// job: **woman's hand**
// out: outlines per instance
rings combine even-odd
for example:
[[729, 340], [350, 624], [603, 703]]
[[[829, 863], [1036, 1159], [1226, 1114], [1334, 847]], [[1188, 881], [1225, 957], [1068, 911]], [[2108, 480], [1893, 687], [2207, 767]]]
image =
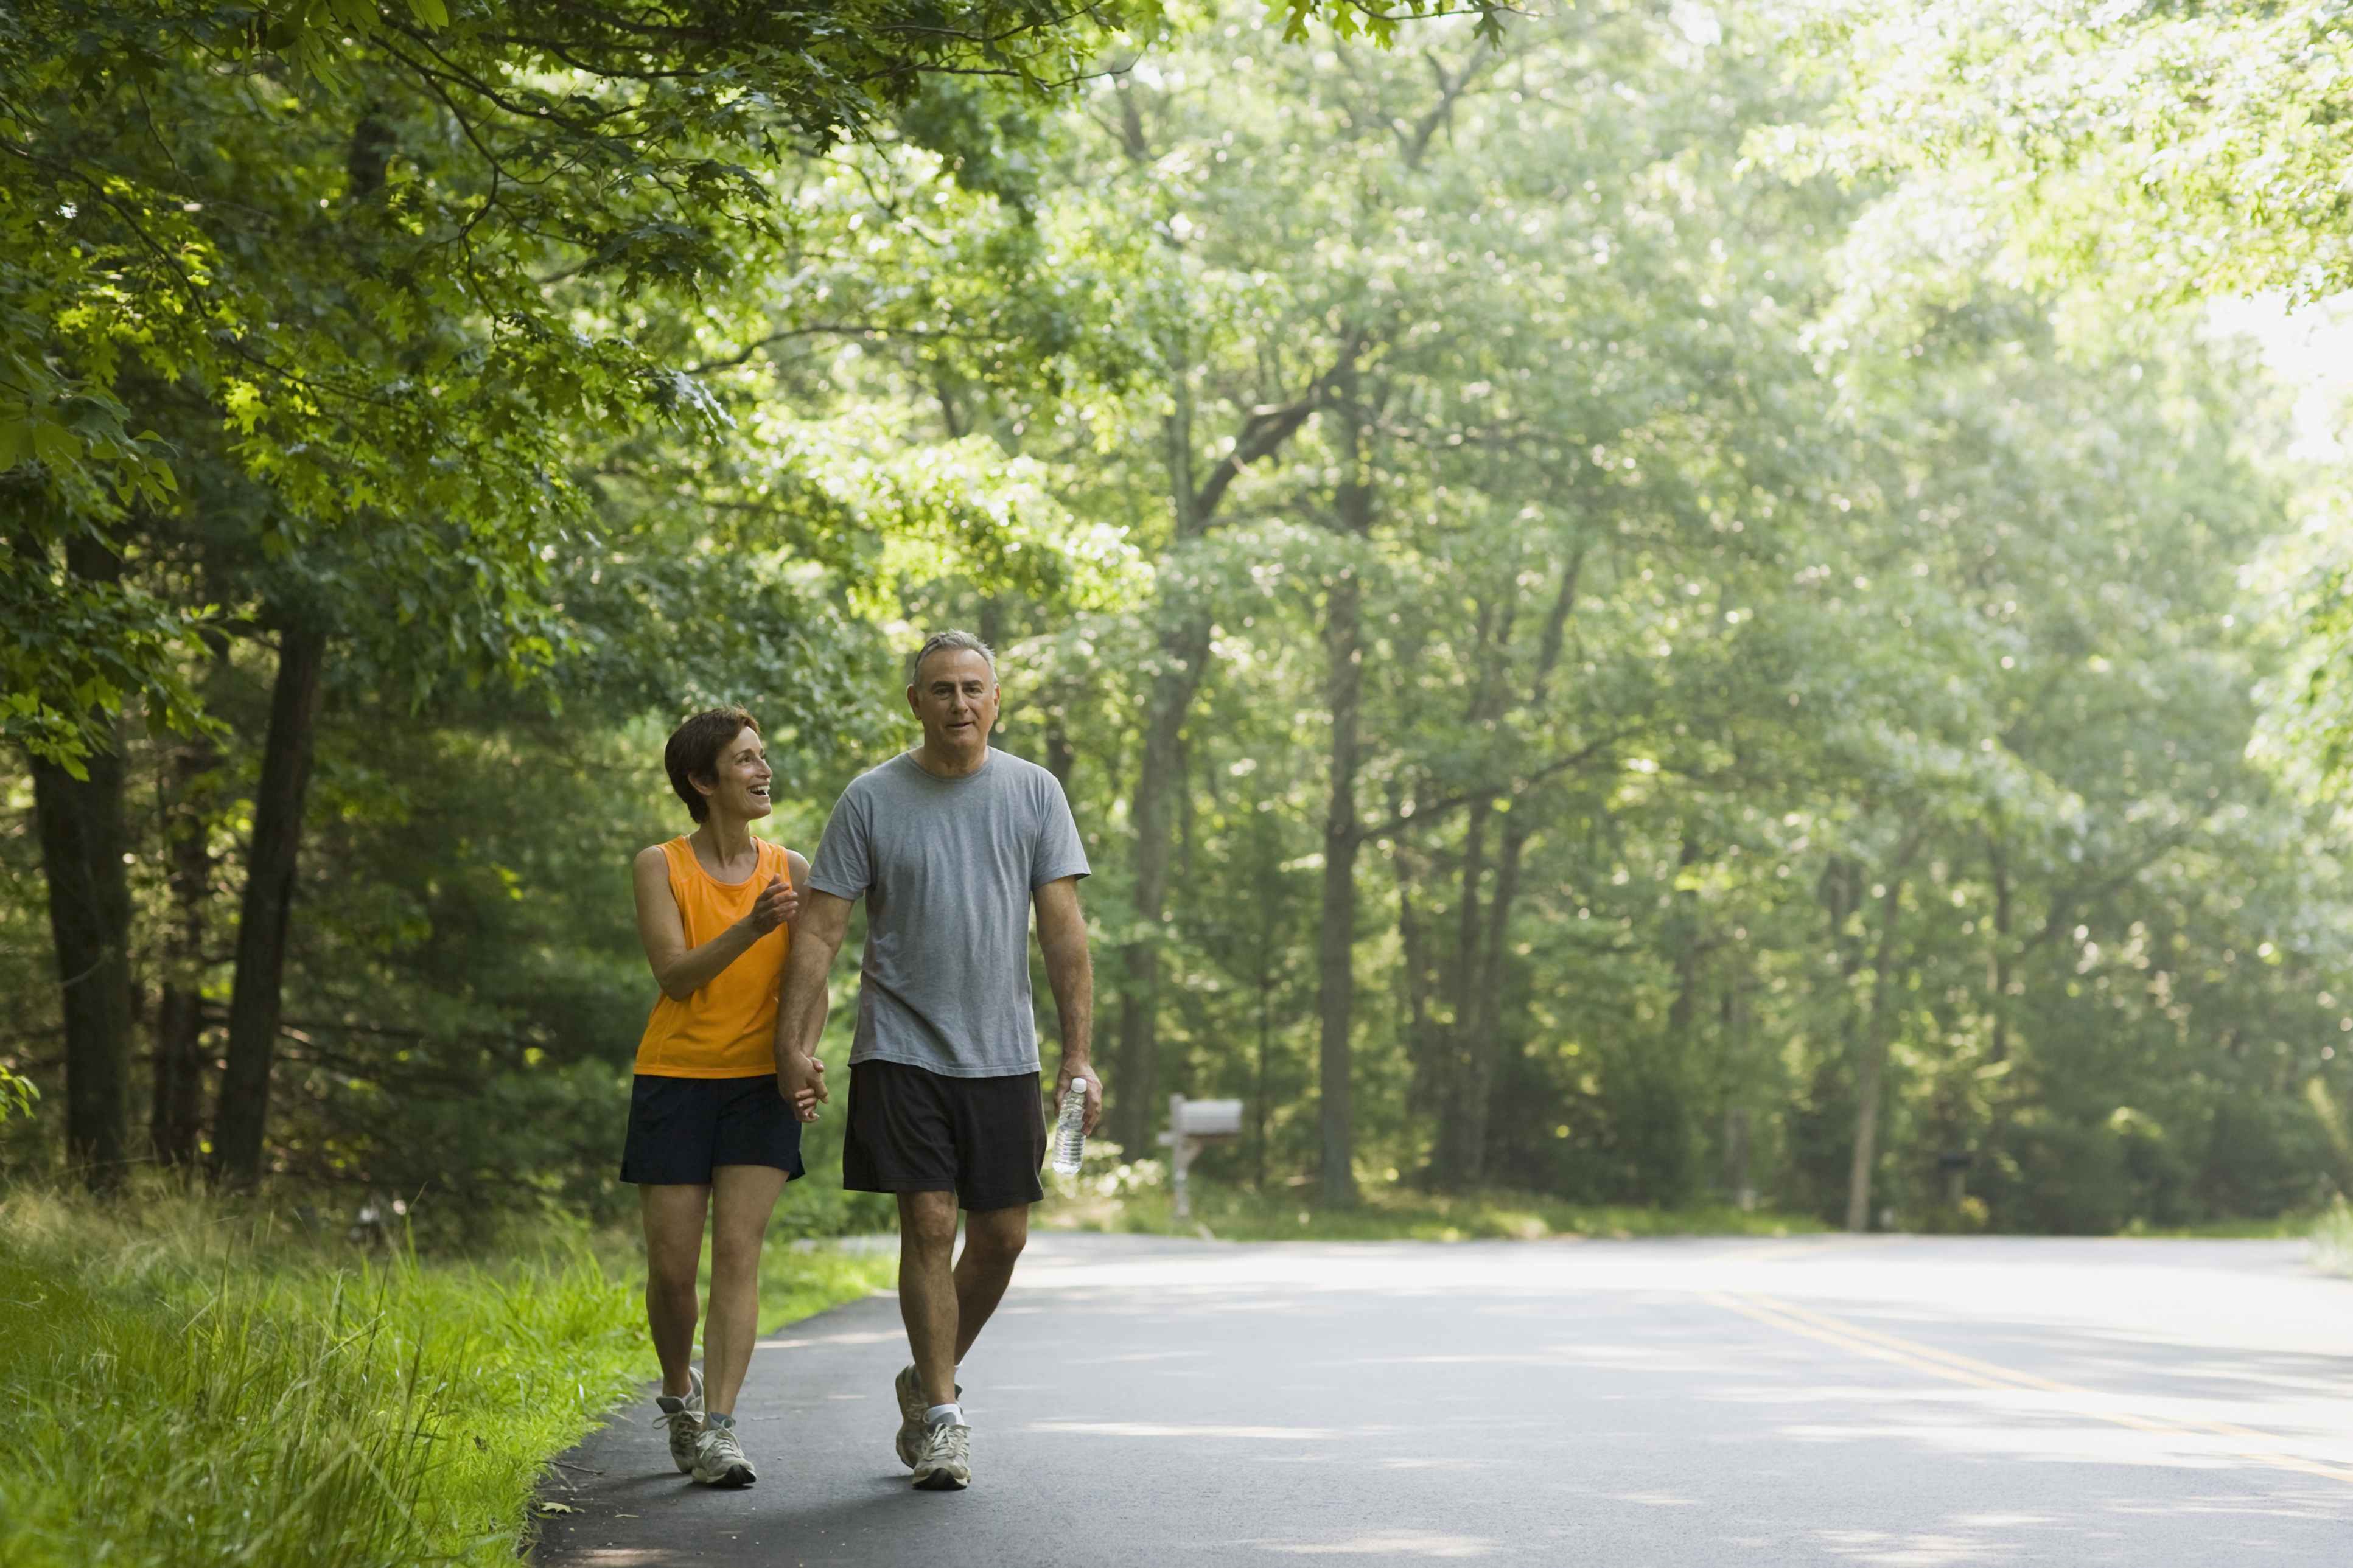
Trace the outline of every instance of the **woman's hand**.
[[779, 1051], [777, 1076], [779, 1096], [791, 1103], [799, 1119], [805, 1122], [814, 1122], [818, 1117], [818, 1105], [830, 1099], [823, 1079], [824, 1065], [820, 1059], [795, 1051]]
[[755, 937], [765, 935], [792, 920], [798, 910], [800, 900], [797, 889], [784, 877], [773, 876], [742, 921]]

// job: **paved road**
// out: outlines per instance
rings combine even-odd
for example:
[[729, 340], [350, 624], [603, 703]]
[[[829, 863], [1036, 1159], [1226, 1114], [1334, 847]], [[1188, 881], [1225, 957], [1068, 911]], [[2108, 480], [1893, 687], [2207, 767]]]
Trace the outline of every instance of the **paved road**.
[[1907, 1238], [1257, 1246], [1068, 1235], [1037, 1237], [1001, 1312], [964, 1369], [976, 1479], [966, 1494], [913, 1493], [892, 1455], [892, 1374], [906, 1359], [892, 1298], [872, 1298], [795, 1326], [757, 1354], [740, 1415], [764, 1479], [744, 1493], [700, 1492], [671, 1470], [647, 1403], [565, 1456], [578, 1491], [551, 1494], [582, 1512], [551, 1521], [536, 1560], [549, 1568], [647, 1568], [675, 1563], [1023, 1565], [1527, 1563], [1626, 1565], [1739, 1563], [2353, 1565], [2353, 1282], [2316, 1275], [2293, 1243]]

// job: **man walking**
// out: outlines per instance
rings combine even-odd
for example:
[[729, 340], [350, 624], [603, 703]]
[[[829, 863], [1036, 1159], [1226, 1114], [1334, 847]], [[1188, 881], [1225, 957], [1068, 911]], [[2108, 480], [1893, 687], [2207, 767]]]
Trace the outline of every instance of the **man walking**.
[[[1092, 973], [1076, 881], [1090, 871], [1065, 796], [1052, 773], [987, 745], [1000, 701], [992, 652], [968, 632], [935, 634], [917, 654], [906, 696], [923, 731], [923, 743], [854, 780], [836, 805], [807, 879], [776, 1023], [779, 1069], [794, 1068], [813, 1051], [825, 1021], [828, 971], [844, 936], [851, 902], [865, 896], [868, 913], [843, 1159], [844, 1188], [896, 1194], [901, 1227], [900, 1301], [913, 1359], [894, 1384], [902, 1419], [896, 1447], [919, 1489], [960, 1489], [970, 1482], [968, 1427], [955, 1370], [1003, 1295], [1028, 1236], [1028, 1206], [1044, 1196], [1038, 1175], [1047, 1152], [1027, 942], [1031, 907], [1060, 1023], [1062, 1051], [1054, 1100], [1082, 1081], [1090, 1132], [1101, 1113], [1102, 1086], [1091, 1065]], [[958, 1207], [965, 1211], [964, 1254], [953, 1259]]]

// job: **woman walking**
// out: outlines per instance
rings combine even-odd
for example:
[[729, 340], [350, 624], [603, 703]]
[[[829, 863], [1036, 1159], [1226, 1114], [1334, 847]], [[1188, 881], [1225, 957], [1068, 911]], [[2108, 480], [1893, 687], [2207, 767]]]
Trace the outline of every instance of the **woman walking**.
[[[786, 1181], [803, 1173], [798, 1129], [825, 1097], [821, 1063], [797, 1056], [792, 1074], [779, 1075], [774, 1044], [778, 993], [807, 865], [802, 856], [753, 837], [749, 825], [769, 815], [772, 776], [757, 721], [742, 709], [715, 709], [688, 718], [668, 739], [663, 762], [671, 785], [698, 826], [691, 833], [641, 851], [632, 863], [638, 927], [659, 991], [638, 1048], [621, 1180], [638, 1185], [649, 1270], [646, 1310], [663, 1378], [658, 1403], [677, 1468], [705, 1486], [743, 1487], [757, 1479], [734, 1433], [733, 1407], [757, 1335], [757, 1271], [764, 1234]], [[698, 1315], [697, 1274], [707, 1214], [712, 1236], [712, 1271], [701, 1373], [691, 1364]]]

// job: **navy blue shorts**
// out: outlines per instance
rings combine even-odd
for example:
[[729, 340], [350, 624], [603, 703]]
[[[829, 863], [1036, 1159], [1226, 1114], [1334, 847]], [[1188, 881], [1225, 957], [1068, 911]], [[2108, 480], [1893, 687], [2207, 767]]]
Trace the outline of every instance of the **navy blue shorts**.
[[775, 1073], [749, 1077], [698, 1079], [640, 1074], [635, 1077], [620, 1181], [642, 1184], [710, 1184], [714, 1166], [729, 1164], [765, 1165], [782, 1169], [794, 1178], [806, 1173], [800, 1151], [800, 1121], [792, 1106], [779, 1095]]

